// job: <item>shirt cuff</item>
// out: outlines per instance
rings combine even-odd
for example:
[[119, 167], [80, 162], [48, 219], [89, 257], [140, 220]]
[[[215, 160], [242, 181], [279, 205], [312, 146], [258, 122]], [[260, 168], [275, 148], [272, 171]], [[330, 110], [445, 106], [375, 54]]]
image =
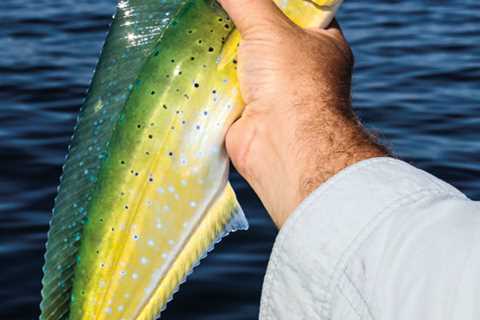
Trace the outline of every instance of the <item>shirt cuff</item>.
[[425, 172], [399, 160], [385, 157], [366, 160], [348, 167], [327, 181], [304, 200], [286, 222], [280, 231], [273, 248], [264, 282], [260, 313], [260, 319], [287, 319], [292, 310], [301, 310], [305, 314], [297, 318], [306, 319], [314, 315], [329, 318], [332, 306], [332, 291], [349, 259], [362, 243], [389, 215], [394, 210], [430, 193], [441, 193], [464, 197], [457, 189]]

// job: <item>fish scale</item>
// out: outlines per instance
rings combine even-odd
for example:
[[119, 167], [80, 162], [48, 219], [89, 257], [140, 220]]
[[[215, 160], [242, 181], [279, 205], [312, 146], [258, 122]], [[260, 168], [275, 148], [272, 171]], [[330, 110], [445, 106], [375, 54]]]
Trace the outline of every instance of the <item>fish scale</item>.
[[[127, 318], [140, 318], [141, 308], [156, 292], [168, 292], [164, 287], [172, 286], [165, 279], [168, 268], [177, 259], [200, 224], [218, 197], [218, 190], [225, 188], [228, 169], [225, 151], [219, 147], [228, 125], [241, 111], [232, 112], [233, 105], [240, 106], [239, 102], [231, 101], [235, 84], [229, 81], [227, 68], [221, 82], [205, 81], [219, 75], [216, 68], [219, 53], [225, 40], [233, 27], [227, 16], [217, 9], [206, 10], [207, 2], [198, 1], [186, 6], [163, 36], [160, 45], [147, 61], [137, 80], [122, 114], [111, 143], [110, 155], [104, 164], [99, 179], [99, 184], [88, 210], [90, 220], [84, 230], [80, 254], [82, 258], [77, 267], [77, 277], [72, 312], [79, 310], [78, 319], [82, 316], [100, 319], [116, 312]], [[209, 240], [191, 256], [197, 259], [221, 230], [217, 228], [207, 236]], [[224, 226], [231, 219], [228, 212], [222, 212], [224, 216], [219, 225]], [[181, 270], [178, 276], [173, 275], [173, 282], [178, 284], [178, 277], [189, 270]], [[108, 305], [108, 301], [123, 301], [123, 305]], [[186, 41], [179, 48], [178, 41]], [[86, 292], [91, 293], [84, 298]]]
[[[81, 113], [69, 159], [66, 164], [49, 236], [43, 285], [42, 319], [153, 319], [159, 315], [181, 283], [218, 240], [233, 230], [248, 228], [247, 223], [228, 180], [228, 159], [223, 145], [226, 130], [241, 113], [243, 106], [236, 77], [236, 49], [240, 38], [231, 21], [215, 1], [208, 0], [160, 2], [155, 10], [153, 2], [120, 1], [117, 16], [106, 44], [84, 108]], [[314, 1], [292, 0], [276, 2], [293, 21], [304, 27], [329, 23], [340, 1]], [[127, 28], [163, 9], [170, 13], [163, 18], [170, 21], [167, 27], [155, 26], [162, 31], [157, 38], [135, 33]], [[146, 47], [133, 55], [138, 63], [128, 64], [128, 50], [142, 45]], [[112, 41], [121, 34], [122, 41]]]

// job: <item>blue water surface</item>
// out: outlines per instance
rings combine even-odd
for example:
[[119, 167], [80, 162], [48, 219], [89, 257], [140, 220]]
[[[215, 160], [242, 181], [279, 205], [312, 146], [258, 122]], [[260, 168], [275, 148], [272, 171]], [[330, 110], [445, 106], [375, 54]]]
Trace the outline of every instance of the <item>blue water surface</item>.
[[[114, 0], [0, 0], [0, 291], [0, 319], [34, 319], [39, 312], [41, 270], [48, 222], [63, 162], [78, 110], [84, 97], [115, 7]], [[474, 0], [396, 0], [347, 0], [339, 15], [339, 20], [356, 54], [356, 66], [353, 89], [354, 105], [365, 124], [379, 135], [398, 156], [448, 181], [475, 199], [480, 199], [480, 3]], [[257, 198], [248, 186], [237, 174], [232, 173], [232, 181], [252, 225], [250, 232], [236, 233], [220, 244], [217, 250], [206, 259], [169, 305], [162, 319], [209, 319], [236, 320], [257, 318], [262, 280], [276, 231]]]

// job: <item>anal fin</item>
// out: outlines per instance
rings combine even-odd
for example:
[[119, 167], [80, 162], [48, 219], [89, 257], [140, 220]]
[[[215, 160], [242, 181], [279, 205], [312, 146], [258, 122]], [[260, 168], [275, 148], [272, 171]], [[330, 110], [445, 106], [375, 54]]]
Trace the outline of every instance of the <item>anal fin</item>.
[[249, 226], [243, 211], [239, 204], [233, 189], [229, 182], [212, 204], [199, 223], [197, 227], [186, 242], [183, 248], [178, 254], [161, 281], [147, 304], [141, 311], [137, 318], [140, 320], [153, 320], [158, 318], [161, 312], [165, 309], [168, 302], [172, 300], [173, 296], [178, 290], [180, 285], [185, 282], [188, 276], [192, 273], [194, 268], [199, 265], [202, 259], [206, 257], [222, 239], [232, 232], [240, 230], [247, 230]]
[[243, 210], [240, 205], [237, 199], [234, 191], [230, 183], [227, 183], [224, 193], [225, 200], [224, 201], [232, 203], [231, 210], [232, 210], [231, 219], [225, 226], [225, 232], [229, 233], [234, 232], [240, 230], [248, 230], [249, 225]]

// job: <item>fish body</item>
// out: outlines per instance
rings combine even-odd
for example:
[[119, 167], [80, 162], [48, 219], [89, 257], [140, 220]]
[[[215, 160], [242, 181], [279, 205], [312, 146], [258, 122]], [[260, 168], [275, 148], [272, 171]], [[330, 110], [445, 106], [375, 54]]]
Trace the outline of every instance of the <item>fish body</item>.
[[[160, 31], [157, 37], [145, 38], [134, 33], [123, 32], [128, 47], [145, 46], [144, 50], [133, 54], [138, 60], [124, 69], [113, 63], [106, 67], [101, 67], [106, 55], [115, 48], [108, 39], [84, 109], [81, 113], [60, 188], [52, 221], [47, 248], [41, 319], [155, 319], [196, 264], [225, 234], [238, 229], [246, 229], [248, 225], [228, 181], [228, 158], [223, 146], [226, 129], [241, 114], [243, 106], [238, 87], [235, 54], [239, 36], [229, 18], [215, 1], [207, 0], [170, 1], [170, 8], [159, 8], [169, 13], [166, 25], [155, 27]], [[278, 1], [278, 5], [298, 24], [305, 27], [330, 22], [339, 1], [317, 1], [291, 0]], [[153, 2], [131, 1], [119, 2], [120, 18], [140, 12], [140, 16], [153, 14], [150, 9], [134, 11], [135, 6], [155, 6]], [[126, 26], [115, 26], [115, 20], [110, 36]], [[112, 89], [117, 96], [105, 100]], [[136, 78], [124, 74], [135, 72]], [[116, 105], [106, 113], [109, 104]]]

